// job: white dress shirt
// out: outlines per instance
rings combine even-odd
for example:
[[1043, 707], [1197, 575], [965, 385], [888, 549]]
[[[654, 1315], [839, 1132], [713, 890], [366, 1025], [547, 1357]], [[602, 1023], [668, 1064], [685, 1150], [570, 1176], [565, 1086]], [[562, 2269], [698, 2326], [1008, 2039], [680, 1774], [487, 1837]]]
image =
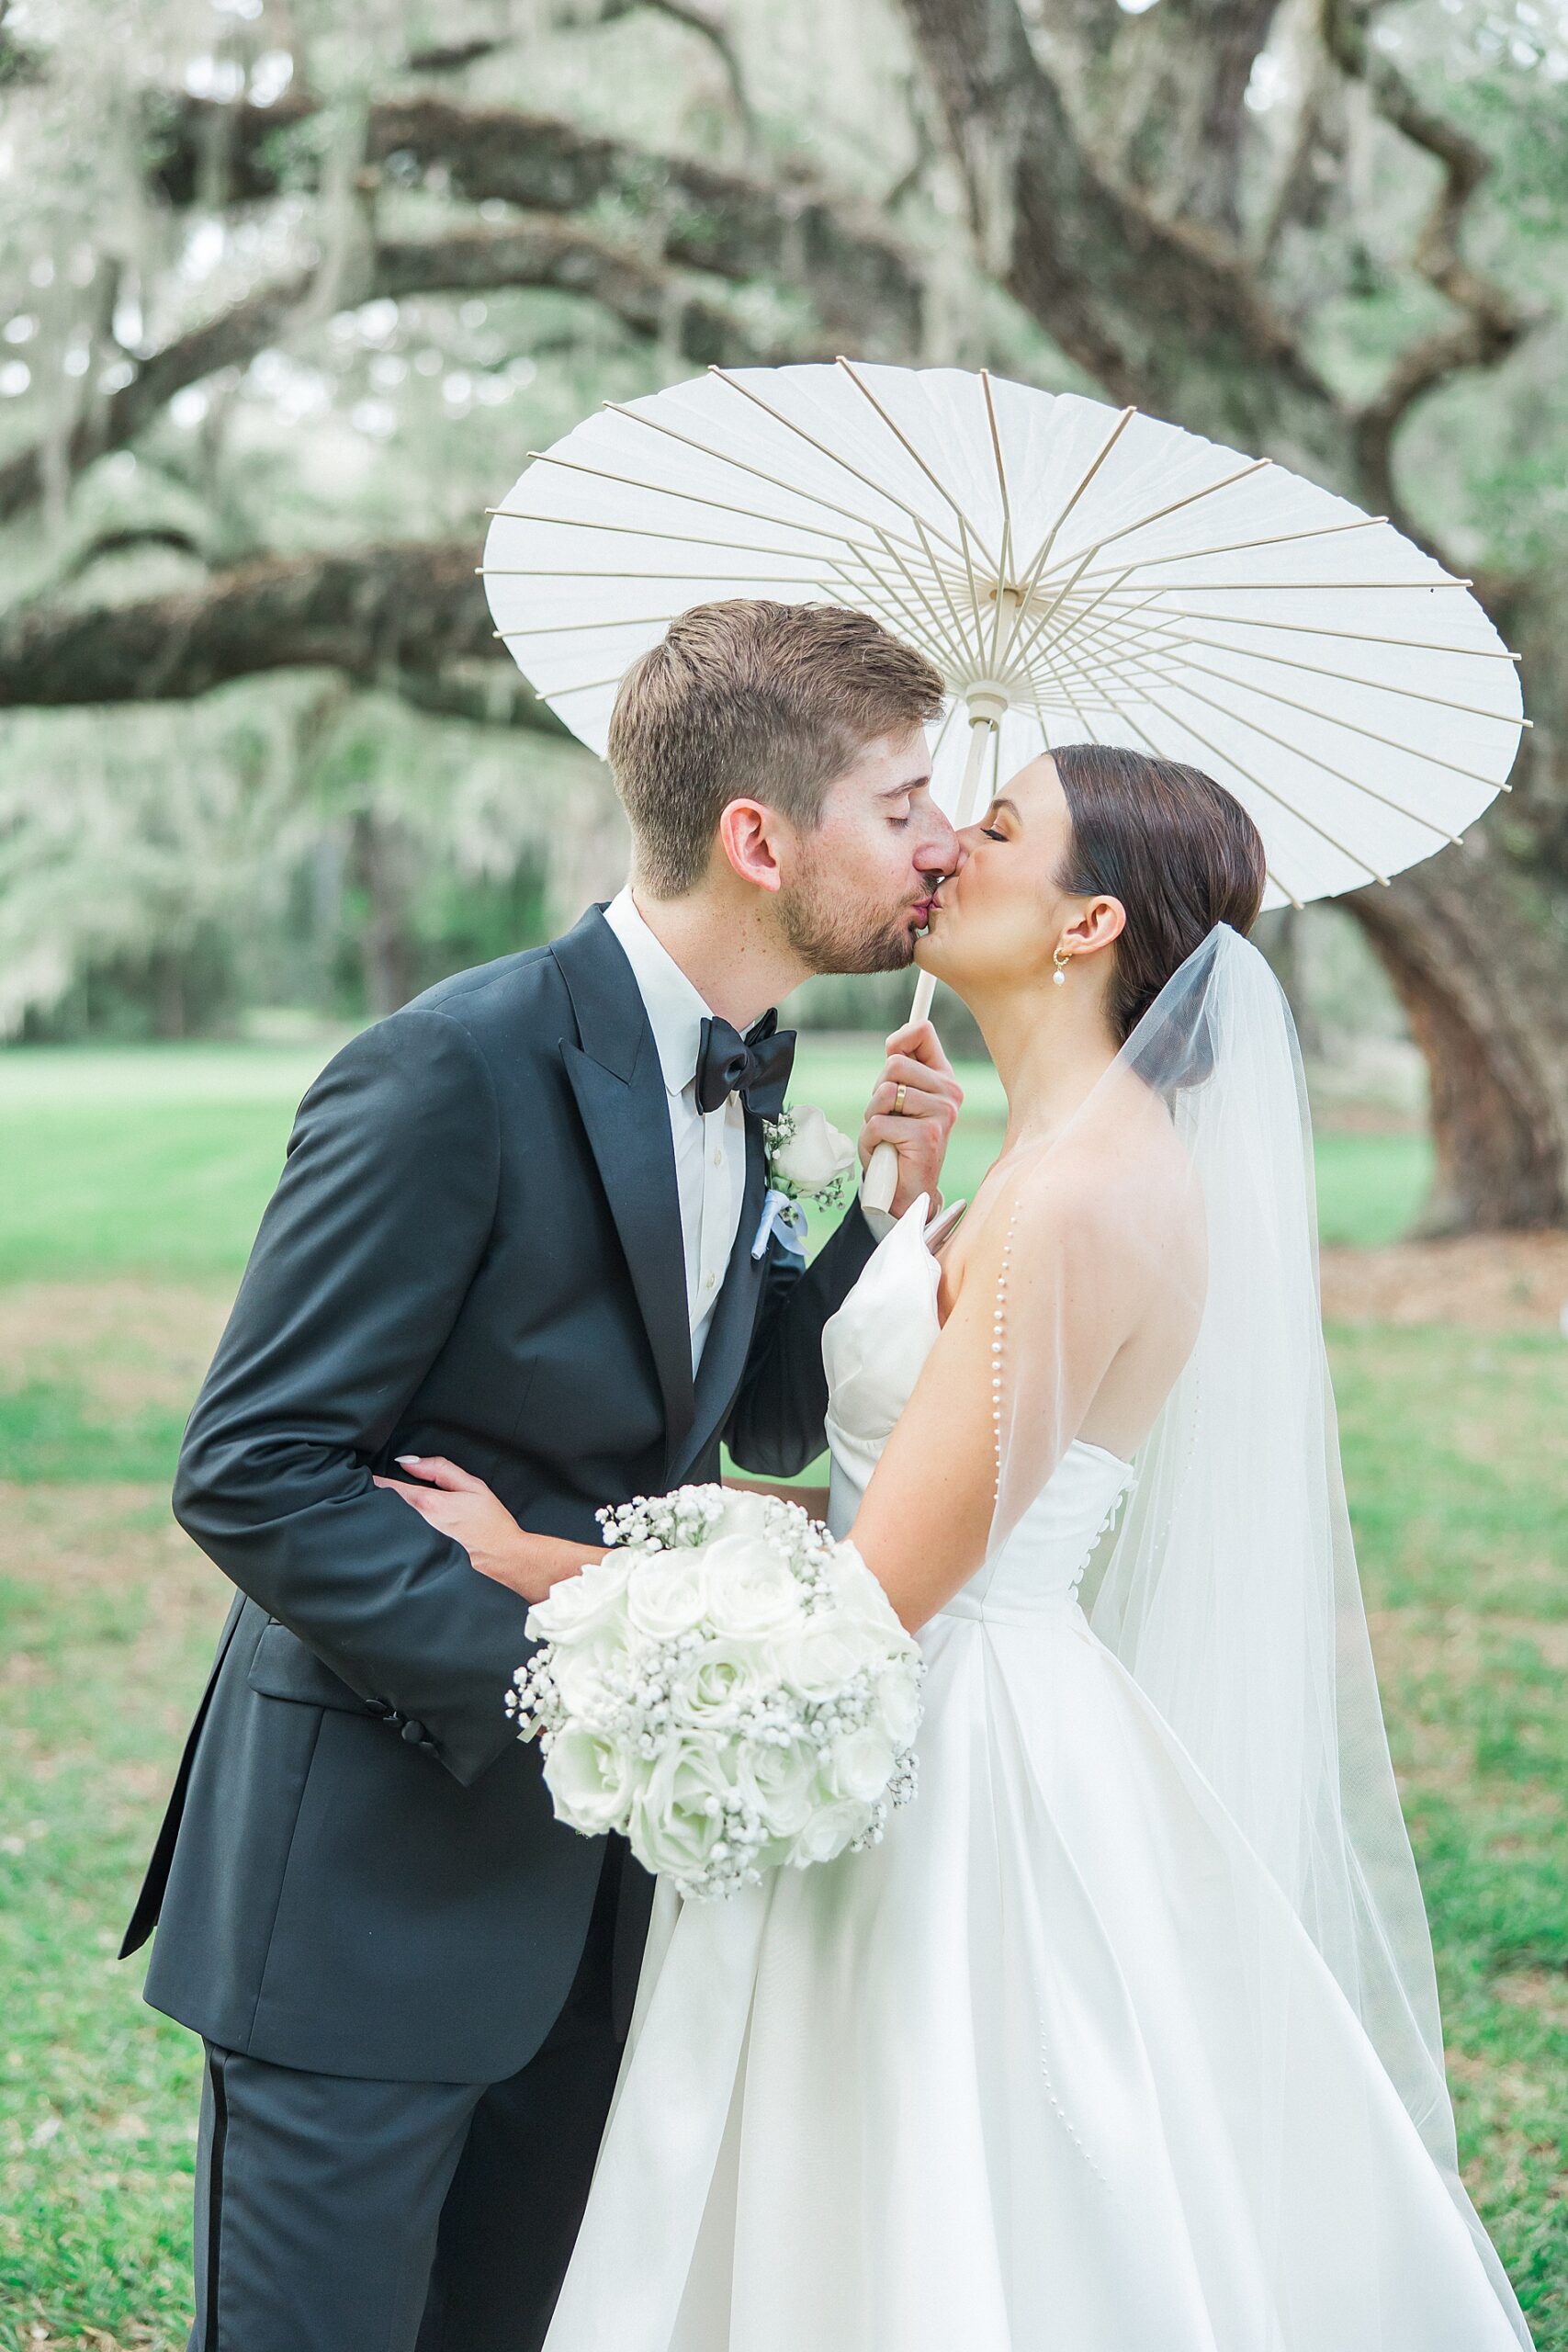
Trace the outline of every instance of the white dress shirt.
[[627, 886], [605, 908], [605, 919], [627, 956], [650, 1023], [667, 1094], [682, 1219], [694, 1376], [700, 1362], [717, 1297], [728, 1272], [740, 1217], [746, 1174], [745, 1113], [739, 1094], [731, 1094], [720, 1108], [704, 1114], [695, 1104], [695, 1072], [702, 1023], [712, 1010], [643, 919]]

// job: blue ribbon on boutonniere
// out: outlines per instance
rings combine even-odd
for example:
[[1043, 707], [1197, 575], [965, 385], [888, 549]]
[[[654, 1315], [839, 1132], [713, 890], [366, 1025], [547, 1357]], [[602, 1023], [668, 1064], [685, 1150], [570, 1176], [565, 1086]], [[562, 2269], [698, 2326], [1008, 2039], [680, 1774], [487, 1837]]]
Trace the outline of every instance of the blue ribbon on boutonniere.
[[808, 1224], [805, 1213], [797, 1202], [778, 1189], [770, 1189], [765, 1194], [761, 1218], [750, 1253], [754, 1261], [762, 1259], [773, 1232], [779, 1233], [788, 1250], [804, 1259]]

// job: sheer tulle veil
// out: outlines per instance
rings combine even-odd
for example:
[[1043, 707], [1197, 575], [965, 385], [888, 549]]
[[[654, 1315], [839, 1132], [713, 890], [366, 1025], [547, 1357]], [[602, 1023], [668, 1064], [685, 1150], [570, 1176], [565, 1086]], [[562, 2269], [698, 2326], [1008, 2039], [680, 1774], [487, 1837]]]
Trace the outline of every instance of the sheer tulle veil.
[[[1286, 1000], [1264, 956], [1232, 928], [1217, 925], [1176, 971], [1066, 1128], [1015, 1159], [1010, 1245], [995, 1319], [996, 1554], [1076, 1435], [1107, 1367], [1099, 1336], [1113, 1290], [1124, 1307], [1130, 1289], [1196, 1340], [1134, 1461], [1136, 1476], [1119, 1523], [1098, 1545], [1081, 1596], [1091, 1625], [1179, 1737], [1308, 1931], [1369, 2036], [1464, 2218], [1521, 2345], [1531, 2341], [1510, 2287], [1460, 2178], [1427, 1920], [1396, 1790], [1352, 1543], [1321, 1317], [1311, 1126], [1299, 1045]], [[1258, 2080], [1284, 2080], [1292, 2064], [1292, 2016], [1261, 1956], [1247, 1978]], [[1053, 1204], [1085, 1196], [1085, 1178], [1114, 1267], [1102, 1281], [1058, 1240]], [[1354, 2120], [1336, 2117], [1326, 2143], [1340, 2164], [1356, 2162]], [[1376, 2226], [1377, 2182], [1368, 2176], [1368, 2227]], [[1269, 2165], [1267, 2128], [1251, 2159]]]

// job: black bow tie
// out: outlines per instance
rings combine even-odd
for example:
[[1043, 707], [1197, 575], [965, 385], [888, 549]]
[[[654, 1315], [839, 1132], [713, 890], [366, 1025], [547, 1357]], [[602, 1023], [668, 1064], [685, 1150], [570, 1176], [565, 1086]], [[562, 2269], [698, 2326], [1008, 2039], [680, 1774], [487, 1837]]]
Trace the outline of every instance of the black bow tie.
[[743, 1036], [727, 1021], [712, 1015], [703, 1020], [695, 1075], [696, 1107], [705, 1114], [719, 1109], [732, 1092], [739, 1091], [748, 1112], [773, 1120], [781, 1114], [795, 1054], [795, 1032], [777, 1030], [777, 1010], [771, 1009]]

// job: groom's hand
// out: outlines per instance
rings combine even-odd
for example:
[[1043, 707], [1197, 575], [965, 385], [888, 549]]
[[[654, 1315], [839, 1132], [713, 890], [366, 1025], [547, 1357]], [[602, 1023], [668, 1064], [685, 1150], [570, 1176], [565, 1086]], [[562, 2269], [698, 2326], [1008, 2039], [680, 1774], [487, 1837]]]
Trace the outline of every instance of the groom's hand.
[[926, 1021], [897, 1030], [887, 1040], [887, 1058], [882, 1078], [873, 1091], [858, 1144], [863, 1170], [878, 1144], [890, 1143], [898, 1155], [898, 1179], [891, 1213], [901, 1216], [922, 1192], [930, 1195], [933, 1207], [940, 1202], [940, 1177], [949, 1138], [964, 1096], [931, 1022]]

